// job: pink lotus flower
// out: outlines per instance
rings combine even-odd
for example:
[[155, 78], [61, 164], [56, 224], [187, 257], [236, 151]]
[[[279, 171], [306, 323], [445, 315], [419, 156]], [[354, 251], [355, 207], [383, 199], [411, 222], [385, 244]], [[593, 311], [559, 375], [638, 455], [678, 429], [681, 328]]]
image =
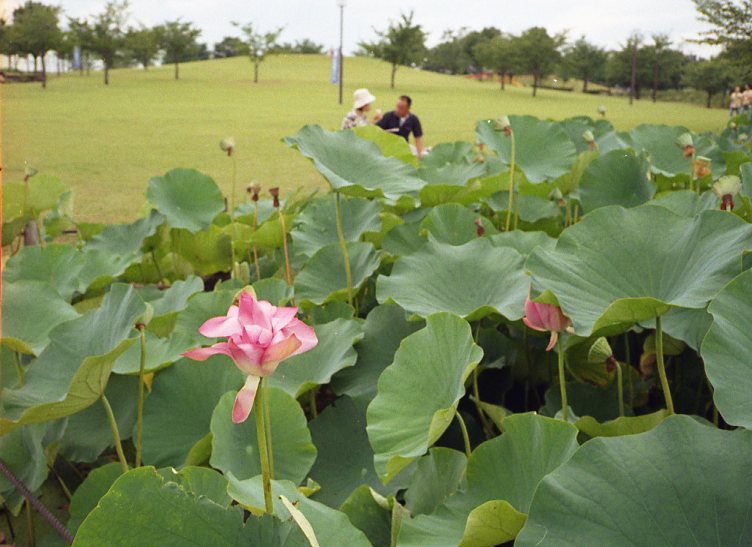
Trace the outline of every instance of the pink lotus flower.
[[551, 336], [546, 351], [550, 351], [554, 346], [558, 339], [558, 333], [563, 332], [569, 327], [570, 321], [568, 317], [564, 315], [560, 307], [551, 304], [541, 303], [531, 301], [528, 293], [524, 306], [525, 316], [523, 319], [524, 324], [534, 330], [542, 332], [551, 332]]
[[235, 364], [247, 377], [244, 385], [237, 394], [232, 412], [232, 419], [235, 424], [244, 422], [250, 414], [261, 378], [271, 375], [282, 361], [288, 358], [305, 352], [316, 346], [318, 342], [314, 329], [296, 318], [298, 307], [276, 307], [266, 301], [257, 301], [253, 295], [242, 291], [237, 305], [232, 305], [225, 316], [214, 317], [206, 321], [198, 330], [201, 334], [209, 338], [226, 337], [228, 341], [188, 351], [182, 355], [198, 361], [203, 361], [216, 354], [223, 354], [229, 356]]

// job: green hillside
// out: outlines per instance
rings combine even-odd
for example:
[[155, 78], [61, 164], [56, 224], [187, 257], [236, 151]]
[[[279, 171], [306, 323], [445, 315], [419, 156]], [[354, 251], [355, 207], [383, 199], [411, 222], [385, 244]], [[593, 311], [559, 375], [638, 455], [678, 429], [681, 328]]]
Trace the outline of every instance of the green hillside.
[[25, 161], [42, 171], [59, 177], [75, 191], [76, 218], [87, 221], [122, 220], [131, 218], [144, 203], [143, 188], [148, 179], [176, 166], [194, 167], [213, 176], [226, 191], [230, 191], [231, 161], [218, 149], [219, 138], [230, 135], [236, 139], [239, 189], [254, 179], [266, 186], [280, 185], [284, 190], [321, 184], [321, 179], [308, 162], [279, 141], [306, 123], [337, 129], [354, 87], [368, 87], [378, 98], [377, 107], [388, 111], [398, 93], [413, 95], [415, 112], [421, 116], [428, 144], [461, 139], [474, 140], [474, 121], [504, 113], [524, 113], [559, 119], [576, 115], [595, 115], [599, 103], [607, 106], [609, 119], [621, 130], [646, 122], [684, 125], [696, 131], [721, 129], [725, 122], [725, 112], [685, 104], [640, 102], [630, 108], [625, 99], [546, 91], [533, 100], [529, 89], [509, 88], [502, 94], [496, 84], [402, 68], [397, 73], [397, 90], [388, 89], [389, 67], [385, 63], [363, 58], [345, 59], [345, 106], [337, 105], [337, 87], [329, 83], [330, 63], [328, 56], [272, 56], [261, 67], [261, 83], [252, 84], [252, 66], [246, 58], [189, 63], [180, 67], [181, 81], [174, 81], [172, 67], [113, 70], [109, 88], [102, 85], [101, 74], [52, 76], [46, 92], [37, 85], [6, 85], [2, 87], [4, 180], [19, 180]]

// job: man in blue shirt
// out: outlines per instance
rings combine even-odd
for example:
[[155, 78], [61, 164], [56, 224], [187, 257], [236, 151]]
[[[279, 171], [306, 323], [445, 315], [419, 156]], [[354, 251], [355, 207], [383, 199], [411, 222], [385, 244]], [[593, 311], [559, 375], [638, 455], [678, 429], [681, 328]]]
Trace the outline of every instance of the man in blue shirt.
[[406, 95], [401, 95], [398, 100], [394, 111], [388, 112], [376, 121], [376, 125], [389, 132], [399, 135], [409, 142], [409, 137], [412, 132], [415, 139], [415, 147], [418, 159], [422, 159], [424, 151], [422, 126], [418, 117], [410, 112], [412, 101], [410, 97]]

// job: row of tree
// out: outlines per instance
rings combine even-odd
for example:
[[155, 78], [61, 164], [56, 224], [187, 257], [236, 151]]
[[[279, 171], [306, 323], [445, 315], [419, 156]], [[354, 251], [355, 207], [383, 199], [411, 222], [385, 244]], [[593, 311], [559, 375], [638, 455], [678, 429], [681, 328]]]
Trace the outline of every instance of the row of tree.
[[[545, 78], [554, 74], [566, 82], [573, 78], [582, 80], [582, 92], [588, 92], [591, 83], [628, 89], [631, 97], [639, 99], [647, 88], [654, 102], [659, 90], [689, 87], [706, 92], [708, 107], [715, 93], [726, 91], [733, 82], [743, 82], [752, 80], [752, 0], [740, 0], [747, 8], [746, 12], [729, 10], [734, 0], [705, 1], [696, 0], [701, 16], [715, 27], [715, 31], [700, 40], [725, 46], [722, 54], [708, 61], [685, 54], [674, 46], [666, 34], [655, 34], [648, 40], [637, 34], [630, 35], [621, 48], [609, 51], [590, 42], [583, 36], [572, 42], [568, 42], [566, 34], [551, 34], [543, 27], [532, 27], [518, 34], [506, 33], [492, 26], [475, 32], [464, 29], [446, 32], [438, 44], [430, 48], [426, 47], [427, 33], [414, 20], [413, 13], [406, 14], [383, 30], [376, 30], [377, 40], [360, 43], [359, 54], [380, 58], [392, 64], [391, 84], [394, 88], [397, 67], [404, 65], [450, 74], [483, 74], [490, 71], [498, 75], [502, 91], [515, 74], [532, 75], [532, 93], [534, 97]], [[728, 40], [730, 25], [737, 29], [732, 39]]]
[[240, 30], [240, 37], [229, 36], [214, 45], [214, 52], [210, 52], [206, 44], [198, 41], [202, 31], [191, 23], [176, 19], [153, 27], [129, 26], [128, 2], [108, 2], [101, 11], [87, 18], [68, 18], [63, 29], [62, 8], [33, 1], [28, 1], [13, 10], [11, 25], [0, 19], [0, 52], [17, 61], [21, 57], [32, 57], [35, 74], [40, 64], [42, 85], [46, 85], [47, 68], [46, 61], [47, 54], [52, 51], [56, 52], [58, 62], [72, 62], [77, 47], [79, 58], [79, 67], [82, 72], [90, 67], [95, 59], [102, 63], [105, 84], [109, 84], [109, 72], [113, 67], [141, 65], [145, 69], [159, 60], [174, 64], [175, 79], [179, 79], [179, 64], [187, 61], [247, 55], [254, 64], [254, 82], [258, 81], [259, 66], [269, 52], [322, 53], [323, 46], [306, 39], [293, 44], [277, 42], [283, 29], [260, 33], [252, 24], [232, 23]]

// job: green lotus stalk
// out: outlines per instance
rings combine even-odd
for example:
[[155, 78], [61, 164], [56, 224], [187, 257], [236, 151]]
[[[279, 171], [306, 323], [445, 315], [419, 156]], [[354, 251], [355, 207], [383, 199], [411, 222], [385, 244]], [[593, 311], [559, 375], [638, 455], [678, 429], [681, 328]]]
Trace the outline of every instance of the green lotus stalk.
[[[505, 225], [505, 231], [510, 231], [511, 221], [515, 205], [515, 188], [514, 177], [516, 165], [516, 144], [514, 131], [512, 131], [510, 126], [509, 130], [510, 144], [510, 166], [509, 189], [508, 207]], [[515, 216], [515, 223], [517, 222], [516, 215]]]
[[293, 282], [292, 272], [289, 259], [289, 254], [287, 242], [287, 233], [284, 215], [280, 205], [279, 196], [279, 188], [277, 187], [268, 189], [273, 198], [273, 206], [278, 212], [282, 231], [283, 251], [285, 260], [286, 278], [288, 286], [292, 286]]
[[348, 303], [351, 307], [353, 305], [352, 282], [352, 277], [350, 265], [349, 255], [342, 225], [340, 205], [340, 193], [335, 191], [335, 213], [336, 227], [341, 250], [343, 257], [347, 291]]
[[[257, 277], [256, 279], [257, 281], [261, 279], [261, 274], [258, 253], [257, 245], [254, 237], [254, 241], [252, 249], [255, 269]], [[253, 230], [254, 236], [257, 230], [258, 220], [258, 193], [256, 193], [254, 203]]]
[[108, 420], [110, 426], [117, 455], [121, 465], [123, 473], [127, 473], [129, 469], [128, 464], [123, 451], [122, 445], [117, 423], [111, 406], [104, 393], [102, 393], [101, 398]]
[[623, 382], [623, 375], [621, 363], [616, 362], [617, 380], [618, 398], [619, 416], [624, 418], [625, 412], [624, 405]]
[[265, 507], [265, 511], [269, 514], [273, 514], [273, 509], [271, 485], [270, 458], [270, 452], [266, 434], [265, 409], [264, 399], [268, 396], [265, 392], [265, 379], [261, 378], [259, 385], [258, 401], [255, 407], [255, 418], [257, 438], [262, 472], [262, 479]]
[[470, 442], [469, 435], [466, 425], [459, 411], [460, 410], [455, 410], [455, 415], [459, 424], [462, 434], [465, 451], [467, 458], [470, 458], [472, 454], [472, 450]]
[[269, 397], [268, 387], [265, 382], [260, 388], [263, 389], [264, 415], [264, 420], [269, 468], [270, 479], [274, 481], [275, 475], [273, 457], [272, 436], [270, 396]]
[[19, 387], [23, 387], [25, 384], [25, 371], [22, 364], [20, 359], [20, 355], [18, 351], [14, 351], [15, 365], [19, 383]]
[[674, 406], [666, 371], [664, 359], [663, 340], [663, 333], [660, 315], [656, 319], [655, 340], [657, 364], [659, 375], [669, 415], [675, 414]]
[[136, 326], [140, 333], [140, 360], [138, 380], [138, 396], [137, 411], [136, 434], [136, 441], [134, 467], [141, 467], [142, 442], [143, 420], [144, 388], [145, 363], [146, 359], [146, 347], [145, 328], [142, 323]]
[[562, 407], [562, 414], [563, 420], [568, 422], [568, 405], [566, 387], [564, 364], [564, 352], [561, 337], [557, 338], [558, 366], [558, 370]]

